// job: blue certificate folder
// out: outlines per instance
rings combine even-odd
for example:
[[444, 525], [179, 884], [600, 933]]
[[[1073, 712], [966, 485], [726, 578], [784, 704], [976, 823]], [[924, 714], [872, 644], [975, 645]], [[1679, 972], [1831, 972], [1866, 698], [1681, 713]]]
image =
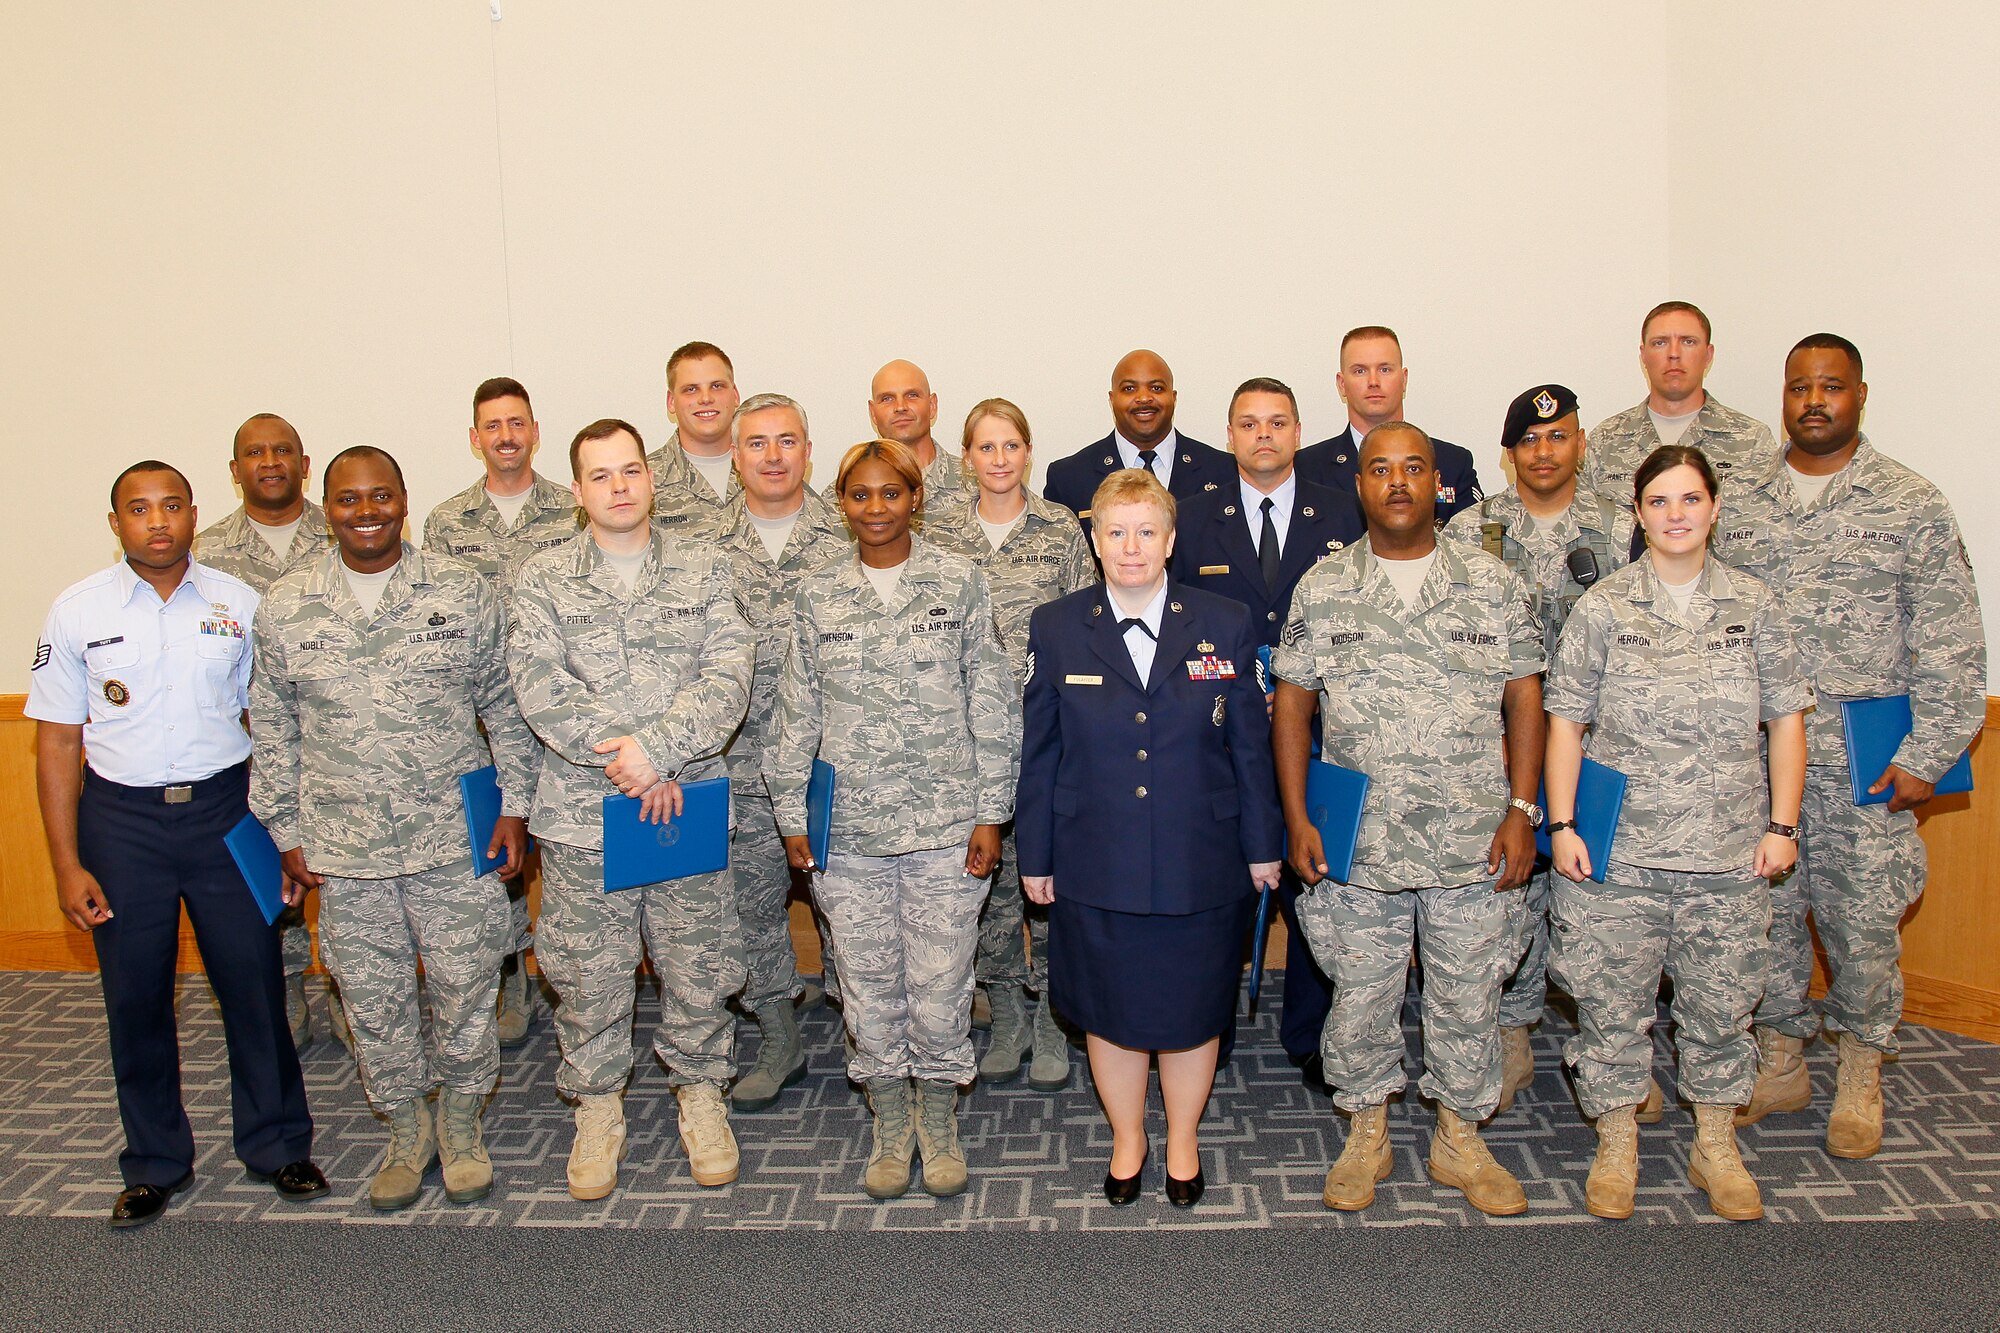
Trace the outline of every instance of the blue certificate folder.
[[810, 774], [807, 792], [807, 836], [814, 867], [822, 872], [828, 864], [832, 808], [836, 785], [836, 771], [832, 765], [823, 760], [815, 759]]
[[[1575, 805], [1576, 832], [1584, 841], [1594, 882], [1603, 882], [1620, 817], [1628, 780], [1625, 774], [1585, 757], [1581, 761]], [[1536, 831], [1537, 850], [1544, 856], [1552, 855], [1546, 819]], [[1544, 785], [1539, 802], [1546, 808], [1547, 799]]]
[[[502, 795], [495, 766], [489, 765], [461, 776], [459, 780], [475, 876], [484, 875], [504, 864], [504, 859], [486, 856], [502, 809]], [[531, 839], [526, 845], [530, 848], [534, 845]]]
[[1305, 795], [1308, 815], [1321, 837], [1324, 854], [1331, 878], [1344, 883], [1349, 880], [1370, 779], [1368, 775], [1320, 760], [1310, 760], [1307, 766]]
[[266, 829], [253, 814], [246, 814], [224, 837], [225, 844], [257, 903], [267, 924], [273, 924], [285, 906], [282, 895], [283, 875], [280, 851]]
[[[1914, 725], [1908, 695], [1868, 699], [1842, 701], [1841, 705], [1853, 799], [1857, 806], [1887, 803], [1893, 792], [1889, 789], [1872, 795], [1868, 790], [1893, 761], [1898, 748]], [[1973, 788], [1969, 749], [1936, 783], [1935, 795], [1970, 792]]]
[[604, 890], [612, 892], [725, 869], [728, 865], [730, 800], [728, 777], [682, 783], [683, 814], [659, 825], [640, 820], [641, 799], [617, 794], [603, 798]]

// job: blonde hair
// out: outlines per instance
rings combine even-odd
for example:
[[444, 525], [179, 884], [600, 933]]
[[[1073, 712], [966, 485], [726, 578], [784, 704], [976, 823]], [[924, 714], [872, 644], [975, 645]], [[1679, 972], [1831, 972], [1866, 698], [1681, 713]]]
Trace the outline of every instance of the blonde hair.
[[835, 477], [834, 490], [836, 497], [844, 492], [850, 474], [859, 464], [869, 459], [880, 459], [899, 475], [910, 487], [921, 508], [923, 493], [922, 470], [911, 450], [899, 442], [883, 438], [877, 438], [853, 445], [844, 455]]
[[1154, 474], [1144, 469], [1122, 469], [1108, 475], [1093, 494], [1090, 511], [1093, 516], [1109, 507], [1118, 505], [1149, 504], [1161, 509], [1171, 530], [1177, 523], [1177, 504], [1171, 493], [1162, 485]]
[[985, 417], [997, 417], [1003, 419], [1017, 430], [1023, 445], [1032, 448], [1032, 438], [1029, 426], [1024, 414], [1020, 408], [1005, 398], [995, 397], [983, 400], [975, 405], [966, 417], [962, 433], [961, 450], [969, 449], [972, 445], [974, 427]]

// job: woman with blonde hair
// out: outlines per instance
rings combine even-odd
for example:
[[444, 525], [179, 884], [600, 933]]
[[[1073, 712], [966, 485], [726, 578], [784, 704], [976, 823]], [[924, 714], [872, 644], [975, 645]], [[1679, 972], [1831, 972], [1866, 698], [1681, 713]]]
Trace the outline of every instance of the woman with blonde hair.
[[[1074, 513], [1033, 493], [1027, 486], [1032, 468], [1032, 436], [1023, 411], [1005, 398], [989, 398], [975, 405], [966, 418], [962, 438], [964, 473], [976, 488], [927, 516], [926, 534], [940, 546], [970, 558], [989, 578], [998, 638], [1019, 680], [1026, 677], [1028, 616], [1037, 606], [1095, 583], [1095, 567]], [[1047, 911], [1039, 907], [1026, 913], [1033, 960], [1023, 946], [1024, 910], [1012, 827], [1004, 835], [1001, 859], [983, 915], [975, 977], [990, 1001], [991, 1031], [987, 1052], [978, 1067], [982, 1080], [998, 1084], [1017, 1078], [1031, 1038], [1023, 990], [1031, 985], [1043, 996], [1032, 1027], [1031, 1086], [1049, 1092], [1067, 1085], [1070, 1071], [1067, 1041], [1048, 1002], [1046, 973]]]

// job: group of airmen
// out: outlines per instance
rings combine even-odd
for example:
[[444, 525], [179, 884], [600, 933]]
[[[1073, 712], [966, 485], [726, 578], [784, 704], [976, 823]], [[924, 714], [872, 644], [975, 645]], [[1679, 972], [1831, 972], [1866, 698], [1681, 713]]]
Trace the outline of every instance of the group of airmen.
[[[1985, 648], [1971, 571], [1945, 499], [1857, 434], [1865, 392], [1856, 351], [1842, 394], [1786, 362], [1785, 441], [1703, 388], [1715, 352], [1706, 315], [1668, 301], [1640, 326], [1647, 399], [1585, 432], [1573, 393], [1539, 384], [1511, 403], [1500, 443], [1516, 483], [1485, 495], [1471, 452], [1409, 426], [1400, 340], [1383, 326], [1355, 328], [1340, 343], [1341, 433], [1303, 449], [1295, 395], [1279, 380], [1250, 379], [1231, 399], [1225, 451], [1177, 430], [1172, 372], [1154, 352], [1132, 351], [1112, 372], [1110, 434], [1048, 467], [1045, 497], [1028, 489], [1032, 438], [1017, 407], [995, 398], [974, 408], [957, 450], [934, 438], [940, 403], [917, 365], [894, 360], [874, 376], [867, 405], [876, 435], [906, 447], [922, 469], [921, 536], [982, 569], [996, 669], [972, 703], [981, 744], [1018, 737], [1027, 616], [1041, 602], [1094, 584], [1088, 506], [1099, 481], [1124, 468], [1148, 471], [1181, 503], [1172, 577], [1244, 600], [1276, 655], [1271, 698], [1293, 846], [1283, 900], [1293, 939], [1282, 1024], [1288, 1053], [1355, 1118], [1325, 1201], [1360, 1209], [1389, 1165], [1383, 1103], [1405, 1085], [1398, 1011], [1415, 948], [1425, 991], [1424, 1092], [1442, 1105], [1432, 1173], [1490, 1212], [1520, 1211], [1519, 1186], [1476, 1144], [1479, 1121], [1507, 1111], [1535, 1074], [1529, 1035], [1547, 1004], [1553, 871], [1531, 853], [1544, 724], [1539, 682], [1583, 593], [1636, 557], [1633, 476], [1660, 445], [1696, 446], [1721, 480], [1715, 555], [1763, 581], [1813, 691], [1798, 870], [1773, 883], [1752, 1061], [1736, 1123], [1809, 1105], [1803, 1048], [1824, 1026], [1841, 1037], [1829, 1150], [1865, 1157], [1881, 1139], [1880, 1066], [1902, 1013], [1897, 923], [1925, 882], [1912, 811], [1978, 728]], [[576, 1108], [567, 1184], [579, 1200], [610, 1194], [623, 1156], [638, 966], [648, 958], [662, 989], [653, 1049], [667, 1070], [693, 1180], [721, 1186], [740, 1169], [731, 1115], [768, 1109], [806, 1073], [798, 1011], [843, 996], [840, 960], [899, 945], [814, 876], [821, 914], [848, 917], [843, 941], [823, 947], [823, 990], [800, 977], [786, 914], [804, 830], [804, 783], [773, 761], [811, 688], [817, 726], [865, 749], [897, 800], [839, 809], [844, 839], [862, 855], [903, 850], [949, 764], [875, 726], [901, 688], [927, 689], [921, 636], [904, 662], [854, 657], [842, 678], [806, 680], [791, 662], [800, 585], [855, 553], [848, 522], [808, 485], [813, 448], [805, 409], [783, 394], [740, 397], [729, 356], [701, 341], [676, 349], [665, 367], [674, 435], [650, 454], [629, 422], [594, 421], [570, 442], [568, 487], [535, 471], [540, 432], [527, 388], [503, 377], [476, 388], [468, 438], [484, 474], [408, 535], [409, 493], [390, 453], [358, 445], [326, 464], [315, 504], [304, 442], [282, 417], [258, 413], [236, 432], [230, 466], [243, 506], [193, 538], [193, 561], [249, 586], [216, 638], [247, 639], [248, 803], [283, 853], [283, 990], [295, 1047], [315, 1037], [305, 983], [313, 941], [295, 905], [319, 891], [319, 954], [338, 997], [329, 1014], [389, 1135], [368, 1195], [384, 1211], [413, 1204], [435, 1163], [452, 1202], [483, 1198], [494, 1182], [481, 1124], [503, 1050], [527, 1039], [547, 979], [562, 1058], [557, 1089]], [[1046, 914], [1024, 901], [1010, 843], [994, 849], [979, 932], [974, 1024], [990, 1027], [978, 1077], [1059, 1090], [1071, 1077], [1069, 1039], [1045, 992]], [[677, 815], [681, 782], [730, 777], [733, 829], [727, 870], [607, 894], [599, 803], [614, 791], [638, 795], [653, 820]], [[1383, 831], [1356, 854], [1362, 898], [1311, 893], [1326, 871], [1297, 824], [1286, 755], [1322, 732], [1328, 757], [1370, 772]], [[1445, 604], [1423, 633], [1382, 634], [1344, 598], [1359, 547], [1418, 530], [1449, 573], [1406, 611]], [[60, 600], [39, 649], [30, 715], [59, 726], [119, 717], [129, 690], [68, 627]], [[1917, 720], [1883, 807], [1851, 803], [1836, 699], [1910, 693]], [[970, 1068], [933, 1074], [923, 1182], [935, 1194], [964, 1188], [964, 1155], [948, 1122]], [[147, 462], [113, 487], [113, 529], [164, 553], [174, 504], [120, 513], [179, 474]], [[59, 815], [47, 816], [65, 912], [86, 929], [110, 918], [104, 898]], [[469, 858], [457, 776], [493, 763], [504, 798], [482, 875]], [[1819, 491], [1797, 486], [1786, 449], [1830, 422], [1853, 460]], [[1619, 1048], [1644, 1085], [1641, 1123], [1663, 1113], [1644, 1047], [1650, 1004]], [[1392, 890], [1490, 879], [1504, 861], [1499, 906]], [[1833, 988], [1811, 1004], [1809, 914], [1827, 951]], [[737, 1069], [733, 1004], [760, 1029], [756, 1061]], [[1459, 603], [1520, 601], [1490, 634]], [[523, 870], [539, 849], [541, 916], [530, 928]], [[850, 1076], [872, 1087], [868, 1042], [848, 1034]], [[1004, 522], [980, 498], [994, 488], [1020, 497]], [[1808, 357], [1846, 359], [1851, 346], [1823, 334]], [[1565, 1051], [1572, 1062], [1611, 1058], [1581, 1037]], [[1010, 817], [982, 795], [981, 828]], [[1470, 732], [1435, 719], [1485, 713]]]

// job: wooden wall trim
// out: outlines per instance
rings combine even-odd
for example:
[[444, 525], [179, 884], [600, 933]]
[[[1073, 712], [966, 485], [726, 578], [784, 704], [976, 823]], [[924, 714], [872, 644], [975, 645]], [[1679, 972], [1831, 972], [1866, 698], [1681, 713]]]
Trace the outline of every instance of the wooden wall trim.
[[20, 720], [25, 720], [25, 705], [27, 696], [23, 694], [0, 694], [0, 722]]

